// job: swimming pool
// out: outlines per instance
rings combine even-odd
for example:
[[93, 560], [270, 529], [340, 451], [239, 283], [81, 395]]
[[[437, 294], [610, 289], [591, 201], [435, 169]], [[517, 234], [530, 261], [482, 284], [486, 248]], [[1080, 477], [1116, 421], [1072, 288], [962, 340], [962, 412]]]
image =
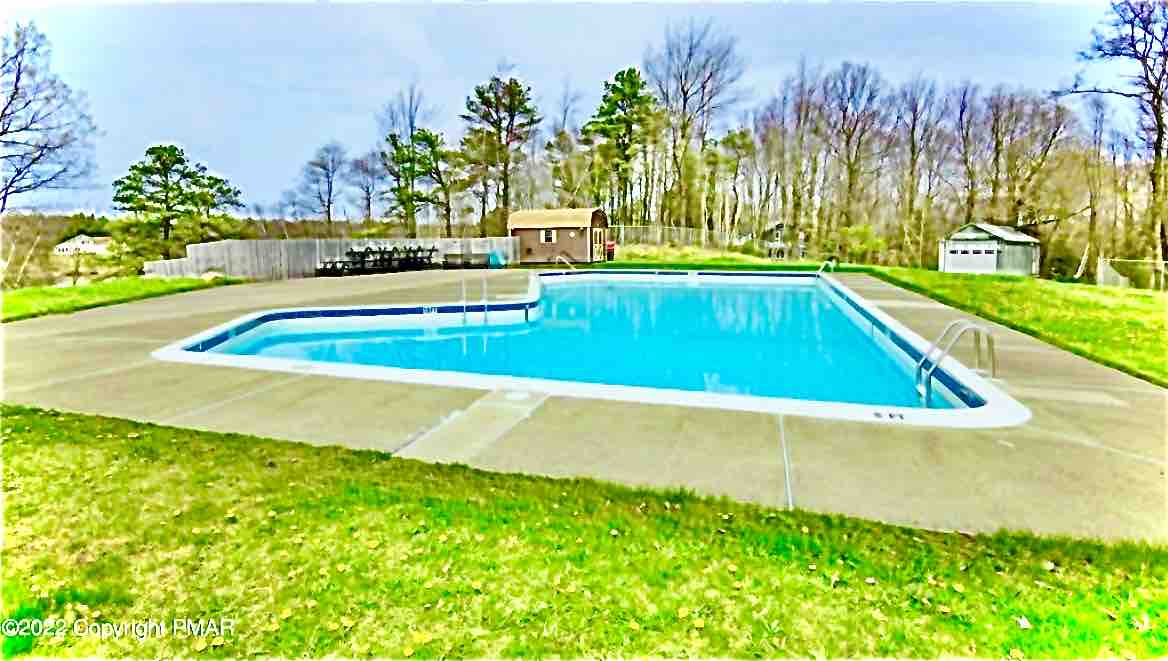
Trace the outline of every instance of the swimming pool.
[[481, 388], [525, 389], [563, 395], [909, 424], [972, 427], [1014, 425], [1028, 418], [1030, 412], [980, 376], [949, 357], [935, 370], [933, 395], [925, 403], [915, 384], [915, 363], [929, 344], [864, 301], [833, 278], [813, 273], [630, 271], [561, 271], [532, 275], [528, 293], [516, 301], [490, 303], [273, 310], [244, 317], [154, 352], [159, 359], [305, 373]]

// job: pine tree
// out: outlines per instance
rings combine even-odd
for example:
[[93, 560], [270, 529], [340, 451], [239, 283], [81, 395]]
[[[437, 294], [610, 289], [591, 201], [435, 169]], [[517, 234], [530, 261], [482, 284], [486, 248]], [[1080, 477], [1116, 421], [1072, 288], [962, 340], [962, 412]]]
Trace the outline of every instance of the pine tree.
[[610, 160], [615, 168], [617, 181], [615, 217], [626, 224], [632, 219], [631, 178], [634, 161], [645, 138], [644, 128], [655, 108], [655, 101], [638, 70], [631, 67], [617, 73], [612, 82], [604, 82], [605, 92], [594, 116], [584, 127], [584, 134], [600, 136], [610, 145]]
[[188, 216], [209, 217], [214, 211], [242, 207], [241, 192], [222, 178], [208, 173], [204, 165], [190, 162], [181, 148], [174, 145], [157, 145], [146, 149], [146, 158], [130, 166], [128, 174], [115, 181], [113, 201], [117, 209], [136, 213], [138, 222], [149, 226], [159, 233], [163, 244], [169, 244], [173, 230], [179, 219]]
[[499, 76], [493, 76], [488, 82], [475, 87], [472, 95], [466, 100], [466, 112], [460, 117], [467, 122], [472, 130], [476, 128], [490, 133], [499, 149], [501, 196], [500, 204], [504, 224], [509, 214], [511, 199], [511, 172], [516, 153], [533, 135], [542, 118], [538, 114], [533, 102], [530, 88], [513, 77], [504, 82]]

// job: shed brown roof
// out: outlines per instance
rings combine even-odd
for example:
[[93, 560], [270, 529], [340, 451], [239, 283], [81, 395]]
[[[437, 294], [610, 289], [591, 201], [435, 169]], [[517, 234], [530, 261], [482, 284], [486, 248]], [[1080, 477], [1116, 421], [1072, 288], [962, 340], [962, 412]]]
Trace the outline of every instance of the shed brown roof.
[[603, 213], [598, 206], [587, 208], [527, 210], [512, 212], [509, 216], [507, 226], [508, 232], [514, 229], [546, 229], [569, 228], [584, 228], [592, 226], [593, 215], [597, 212]]

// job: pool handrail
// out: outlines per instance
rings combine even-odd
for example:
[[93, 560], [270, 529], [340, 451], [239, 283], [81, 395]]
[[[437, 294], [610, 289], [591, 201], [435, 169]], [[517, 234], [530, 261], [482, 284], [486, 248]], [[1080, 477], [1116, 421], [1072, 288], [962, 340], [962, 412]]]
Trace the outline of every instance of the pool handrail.
[[[921, 394], [923, 403], [927, 407], [931, 398], [933, 373], [949, 354], [956, 343], [966, 332], [973, 332], [975, 352], [975, 371], [981, 371], [981, 340], [984, 335], [986, 340], [988, 359], [990, 366], [990, 379], [997, 377], [997, 363], [994, 338], [992, 332], [985, 326], [966, 319], [958, 319], [949, 323], [942, 332], [917, 361], [915, 373], [915, 382], [917, 390]], [[952, 332], [952, 336], [934, 360], [932, 355]], [[930, 363], [929, 368], [923, 368], [926, 362]]]
[[568, 266], [572, 270], [577, 270], [573, 263], [561, 254], [556, 256], [555, 262], [562, 262]]

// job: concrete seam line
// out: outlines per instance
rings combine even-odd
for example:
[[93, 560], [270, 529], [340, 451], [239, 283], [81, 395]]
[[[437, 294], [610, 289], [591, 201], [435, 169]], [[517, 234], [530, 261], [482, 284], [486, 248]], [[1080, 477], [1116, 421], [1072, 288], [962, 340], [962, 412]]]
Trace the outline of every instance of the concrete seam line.
[[1064, 444], [1087, 448], [1112, 453], [1128, 459], [1159, 466], [1168, 466], [1168, 459], [1160, 459], [1110, 446], [1081, 436], [1072, 436], [1064, 431], [1034, 424], [1029, 427], [1034, 431], [1039, 432], [1045, 436], [1044, 441], [1055, 445]]
[[7, 393], [18, 392], [28, 392], [84, 379], [131, 370], [157, 362], [151, 358], [109, 368], [105, 368], [92, 371], [30, 384], [12, 387], [7, 389]]
[[165, 418], [158, 424], [172, 424], [177, 421], [190, 416], [208, 412], [277, 388], [295, 381], [305, 378], [310, 375], [296, 375], [288, 378], [281, 379], [258, 388], [230, 397], [185, 411]]
[[447, 424], [458, 418], [464, 414], [487, 395], [484, 395], [470, 404], [466, 409], [457, 409], [443, 416], [432, 426], [415, 433], [407, 437], [405, 442], [390, 451], [390, 455], [396, 455], [418, 442], [428, 437]]
[[[1075, 390], [1083, 390], [1091, 392], [1101, 391], [1130, 392], [1141, 395], [1156, 396], [1164, 396], [1168, 393], [1168, 389], [1149, 383], [1146, 388], [1132, 386], [1099, 384], [1095, 385], [1058, 382], [1058, 387], [1062, 389]], [[1038, 381], [1033, 380], [1029, 381], [1015, 377], [1010, 379], [1011, 385], [1028, 388], [1042, 388], [1050, 384], [1050, 380]]]
[[1085, 439], [1067, 437], [1063, 436], [1060, 440], [1055, 441], [1089, 448], [1111, 453], [1132, 460], [1158, 466], [1168, 466], [1168, 460], [1151, 457], [1113, 447], [1108, 445]]
[[44, 339], [59, 342], [81, 342], [136, 343], [156, 345], [164, 345], [174, 341], [174, 339], [144, 338], [134, 338], [103, 336], [70, 336], [62, 334], [45, 337]]
[[517, 418], [498, 433], [487, 440], [464, 444], [464, 448], [473, 446], [474, 452], [470, 457], [476, 456], [488, 447], [498, 441], [525, 420], [531, 417], [535, 412], [550, 396], [543, 392], [526, 410], [500, 403], [487, 404], [486, 400], [489, 396], [498, 391], [488, 391], [484, 396], [474, 401], [465, 409], [457, 410], [444, 417], [432, 427], [414, 435], [407, 439], [405, 443], [391, 452], [395, 455], [441, 431], [445, 426], [472, 412], [476, 407], [489, 405], [511, 409], [517, 413]]
[[32, 336], [21, 338], [14, 338], [13, 342], [22, 342], [31, 340], [42, 341], [75, 343], [76, 342], [131, 343], [150, 344], [157, 346], [173, 342], [176, 338], [167, 339], [155, 338], [134, 338], [107, 336], [70, 335], [66, 332], [42, 336]]
[[[494, 435], [488, 438], [480, 438], [476, 441], [468, 442], [462, 446], [462, 450], [471, 449], [471, 454], [461, 456], [460, 461], [468, 461], [478, 456], [488, 448], [503, 438], [525, 420], [531, 417], [535, 412], [549, 396], [545, 393], [532, 403], [526, 411], [516, 411], [519, 415], [504, 428]], [[472, 408], [484, 400], [477, 401], [463, 413], [469, 413]], [[491, 404], [498, 407], [498, 404]], [[507, 407], [513, 409], [516, 407]]]
[[787, 505], [788, 510], [794, 508], [793, 492], [790, 468], [790, 457], [787, 444], [783, 419], [783, 414], [778, 414], [778, 427], [782, 450], [784, 470], [784, 477]]
[[551, 395], [545, 393], [541, 393], [534, 403], [515, 420], [488, 442], [480, 444], [479, 452], [494, 444], [500, 440], [523, 422], [531, 417]]

